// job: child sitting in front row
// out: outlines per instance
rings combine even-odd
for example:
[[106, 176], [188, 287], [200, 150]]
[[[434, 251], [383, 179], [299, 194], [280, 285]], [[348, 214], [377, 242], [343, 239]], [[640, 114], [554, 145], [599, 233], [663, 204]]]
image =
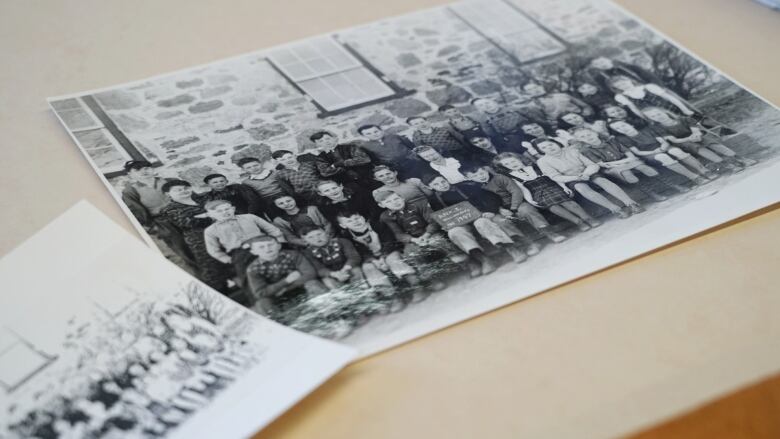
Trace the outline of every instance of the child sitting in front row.
[[[565, 184], [590, 201], [605, 208], [622, 219], [628, 218], [632, 213], [640, 213], [645, 210], [617, 185], [599, 174], [600, 166], [585, 157], [575, 148], [564, 148], [562, 144], [552, 139], [535, 139], [532, 143], [545, 155], [536, 162], [542, 172], [557, 182]], [[623, 207], [617, 205], [600, 193], [595, 190], [591, 185], [599, 187], [620, 201]]]
[[593, 227], [598, 227], [602, 223], [592, 217], [575, 201], [571, 199], [573, 192], [564, 184], [555, 182], [549, 177], [541, 173], [535, 166], [526, 165], [521, 155], [507, 152], [496, 156], [494, 163], [496, 169], [514, 180], [523, 193], [526, 201], [533, 206], [547, 210], [560, 217], [576, 225], [580, 231], [586, 231]]
[[328, 291], [318, 278], [316, 269], [304, 255], [296, 250], [283, 250], [280, 242], [271, 236], [258, 236], [248, 240], [244, 243], [256, 258], [246, 269], [246, 275], [250, 293], [255, 300], [253, 309], [260, 314], [266, 316], [273, 316], [283, 311], [285, 302], [302, 297], [312, 297]]
[[645, 179], [640, 182], [636, 172], [645, 177], [651, 178], [666, 186], [664, 180], [660, 178], [657, 171], [643, 162], [625, 147], [617, 142], [613, 138], [603, 139], [595, 132], [587, 128], [577, 128], [572, 133], [575, 140], [581, 143], [580, 150], [583, 155], [599, 165], [605, 174], [612, 176], [630, 184], [637, 184], [641, 190], [656, 201], [663, 201], [667, 198], [657, 191], [654, 186], [645, 184]]
[[308, 244], [304, 252], [313, 263], [323, 283], [330, 289], [338, 288], [350, 282], [355, 283], [361, 283], [364, 279], [361, 268], [362, 258], [351, 242], [343, 237], [331, 237], [323, 228], [315, 226], [306, 226], [299, 231], [301, 239]]
[[615, 134], [615, 139], [621, 144], [627, 147], [639, 157], [651, 160], [684, 177], [694, 184], [703, 184], [715, 177], [695, 158], [678, 147], [670, 145], [656, 130], [649, 126], [641, 129], [623, 118], [609, 121], [609, 127]]

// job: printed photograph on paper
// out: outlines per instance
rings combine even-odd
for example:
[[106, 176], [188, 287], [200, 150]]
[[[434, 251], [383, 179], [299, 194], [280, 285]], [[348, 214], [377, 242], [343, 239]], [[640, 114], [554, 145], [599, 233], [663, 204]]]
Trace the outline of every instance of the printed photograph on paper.
[[[747, 212], [722, 194], [777, 164], [780, 117], [778, 111], [608, 2], [596, 0], [473, 0], [408, 14], [137, 82], [49, 100], [54, 111], [146, 238], [171, 260], [223, 294], [258, 313], [297, 330], [347, 343], [370, 353], [582, 275], [582, 264], [593, 262], [596, 270], [681, 238], [669, 234], [637, 235], [663, 218], [673, 218], [691, 234], [712, 226], [709, 215], [679, 214], [699, 202], [722, 199], [720, 213], [730, 220]], [[607, 255], [598, 248], [636, 245], [631, 255]], [[770, 188], [745, 189], [747, 198]]]
[[[100, 215], [84, 203], [0, 262], [0, 284], [4, 293], [0, 301], [0, 438], [199, 437], [245, 437], [269, 422], [351, 359], [350, 349], [287, 329], [254, 314], [177, 269]], [[120, 251], [135, 263], [130, 267], [104, 256]], [[47, 275], [31, 281], [30, 273], [47, 266]], [[113, 245], [124, 240], [131, 245]], [[50, 251], [59, 244], [63, 250]]]

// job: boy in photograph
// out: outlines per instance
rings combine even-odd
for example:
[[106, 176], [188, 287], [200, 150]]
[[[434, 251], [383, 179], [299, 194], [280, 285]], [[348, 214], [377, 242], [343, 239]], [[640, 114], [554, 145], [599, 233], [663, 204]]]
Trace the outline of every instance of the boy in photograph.
[[407, 124], [414, 129], [412, 140], [415, 145], [429, 145], [443, 155], [452, 156], [460, 156], [464, 151], [464, 144], [460, 135], [450, 128], [444, 127], [434, 127], [425, 117], [419, 116], [413, 116], [406, 120]]
[[336, 214], [342, 210], [353, 210], [359, 212], [372, 222], [378, 218], [378, 210], [374, 201], [370, 193], [356, 185], [345, 186], [333, 180], [320, 180], [316, 186], [317, 193], [322, 197], [319, 206], [320, 210], [328, 220], [335, 222]]
[[259, 236], [270, 236], [283, 243], [285, 239], [280, 229], [261, 218], [251, 214], [236, 215], [234, 206], [225, 200], [215, 200], [206, 203], [205, 207], [207, 215], [215, 221], [204, 230], [204, 240], [208, 254], [215, 259], [225, 264], [232, 264], [237, 276], [236, 283], [241, 287], [245, 287], [245, 279], [246, 267], [252, 259], [252, 255], [242, 248], [242, 244], [248, 239]]
[[[515, 227], [508, 223], [508, 219], [503, 217], [498, 214], [501, 202], [498, 196], [473, 185], [465, 184], [452, 185], [442, 176], [429, 175], [422, 181], [434, 191], [431, 200], [431, 207], [436, 211], [464, 202], [468, 202], [481, 213], [481, 217], [477, 219], [470, 224], [477, 232], [481, 236], [495, 246], [504, 250], [517, 264], [527, 260], [527, 254], [537, 254], [540, 248], [535, 244], [529, 244], [525, 250], [507, 233], [508, 229], [518, 241], [525, 241], [522, 233]], [[497, 219], [501, 224], [492, 220]]]
[[364, 141], [359, 146], [371, 156], [373, 163], [397, 167], [405, 175], [413, 176], [418, 174], [420, 169], [424, 169], [425, 165], [412, 152], [414, 145], [410, 140], [400, 135], [392, 134], [386, 134], [378, 125], [361, 125], [357, 130], [360, 135], [364, 137]]
[[397, 172], [388, 166], [383, 165], [379, 165], [373, 168], [373, 178], [383, 185], [371, 192], [376, 201], [376, 194], [380, 191], [387, 191], [395, 193], [399, 195], [405, 200], [407, 204], [421, 203], [428, 204], [428, 198], [431, 192], [418, 178], [409, 178], [403, 181], [399, 180]]
[[169, 198], [163, 193], [162, 188], [167, 180], [158, 176], [151, 163], [143, 160], [133, 160], [125, 163], [124, 168], [127, 173], [129, 180], [122, 192], [122, 201], [127, 205], [131, 212], [149, 235], [154, 240], [162, 247], [167, 247], [179, 257], [184, 264], [194, 268], [195, 264], [194, 258], [188, 248], [181, 231], [165, 217], [161, 213], [162, 209], [170, 202]]
[[530, 98], [532, 103], [542, 111], [545, 115], [545, 119], [550, 125], [555, 126], [559, 117], [564, 114], [569, 113], [573, 113], [580, 114], [584, 116], [590, 116], [594, 114], [593, 108], [586, 103], [566, 93], [556, 92], [549, 92], [539, 83], [533, 81], [526, 83], [523, 87], [523, 92]]
[[[395, 239], [403, 245], [403, 253], [407, 259], [421, 263], [432, 258], [440, 259], [444, 256], [454, 263], [459, 264], [468, 260], [468, 256], [442, 233], [441, 228], [431, 217], [433, 211], [428, 203], [408, 204], [399, 194], [388, 191], [380, 191], [375, 194], [379, 206], [387, 209], [380, 215], [380, 222], [389, 228], [393, 233]], [[471, 266], [472, 276], [480, 275], [480, 267], [478, 263]], [[457, 230], [453, 234], [458, 240], [462, 231]]]
[[334, 237], [322, 228], [315, 226], [311, 226], [300, 229], [300, 239], [307, 244], [304, 253], [312, 262], [317, 270], [319, 276], [325, 286], [335, 289], [350, 283], [357, 285], [363, 282], [364, 278], [361, 267], [362, 259], [352, 242], [342, 237]]
[[272, 157], [278, 164], [276, 171], [279, 181], [286, 183], [293, 191], [297, 195], [309, 201], [315, 201], [317, 197], [315, 186], [320, 177], [317, 164], [312, 161], [307, 161], [301, 162], [293, 152], [286, 150], [277, 150], [272, 153]]
[[170, 201], [159, 213], [164, 216], [181, 231], [184, 240], [195, 261], [198, 276], [202, 281], [218, 291], [225, 292], [227, 288], [227, 280], [230, 276], [230, 266], [226, 266], [212, 258], [207, 251], [204, 240], [204, 230], [214, 221], [207, 216], [206, 212], [202, 206], [194, 200], [192, 188], [189, 182], [182, 180], [169, 180], [162, 187], [163, 192], [169, 197]]
[[257, 215], [263, 213], [263, 208], [262, 203], [254, 191], [245, 185], [237, 184], [230, 184], [226, 176], [218, 173], [206, 175], [203, 181], [210, 189], [206, 192], [197, 194], [193, 194], [193, 199], [203, 206], [207, 201], [220, 200], [225, 200], [230, 202], [236, 209], [236, 214], [244, 214], [251, 213]]
[[274, 205], [280, 210], [280, 214], [274, 218], [273, 223], [282, 231], [288, 243], [301, 247], [305, 247], [306, 243], [300, 236], [302, 230], [314, 227], [323, 229], [329, 236], [333, 236], [334, 231], [330, 222], [322, 213], [316, 205], [300, 206], [295, 198], [289, 195], [280, 195], [273, 200]]
[[339, 143], [336, 135], [327, 131], [320, 131], [311, 135], [310, 139], [317, 147], [319, 151], [316, 162], [321, 177], [336, 179], [343, 183], [352, 182], [365, 182], [370, 181], [372, 161], [368, 154], [357, 145], [348, 143]]
[[362, 269], [367, 281], [373, 286], [394, 286], [388, 277], [388, 273], [411, 288], [411, 301], [416, 302], [422, 300], [430, 294], [428, 290], [416, 272], [403, 258], [401, 253], [402, 247], [395, 239], [391, 231], [382, 225], [373, 226], [364, 215], [356, 211], [344, 210], [337, 213], [338, 226], [344, 231], [345, 236], [353, 242], [361, 255], [363, 259]]
[[252, 306], [255, 311], [264, 316], [273, 316], [284, 310], [284, 302], [302, 295], [310, 297], [325, 293], [327, 289], [318, 278], [317, 272], [314, 266], [301, 252], [294, 250], [282, 249], [282, 244], [270, 235], [253, 237], [244, 243], [255, 259], [246, 268], [246, 276], [250, 294], [253, 300]]
[[[444, 176], [450, 184], [456, 184], [467, 180], [465, 176], [460, 172], [461, 162], [453, 157], [444, 157], [432, 147], [426, 145], [422, 145], [414, 148], [414, 153], [427, 162], [430, 168], [440, 175]], [[428, 174], [432, 174], [429, 169]]]
[[465, 115], [457, 108], [451, 105], [443, 105], [438, 110], [443, 116], [447, 118], [449, 125], [463, 137], [466, 138], [477, 136], [487, 137], [487, 135], [483, 129], [480, 122], [470, 117]]
[[273, 164], [270, 160], [263, 163], [258, 159], [253, 157], [247, 157], [239, 160], [236, 164], [249, 175], [242, 182], [243, 185], [252, 189], [265, 205], [271, 206], [273, 198], [281, 194], [293, 194], [293, 189], [287, 182], [280, 180], [278, 175], [273, 168]]
[[539, 111], [524, 112], [522, 113], [513, 109], [505, 109], [500, 107], [494, 100], [487, 98], [476, 98], [471, 101], [472, 105], [480, 111], [485, 116], [485, 122], [486, 132], [495, 145], [499, 146], [503, 149], [521, 154], [526, 153], [526, 149], [523, 145], [523, 141], [526, 140], [526, 136], [521, 127], [531, 119], [543, 116]]
[[464, 173], [469, 180], [477, 184], [483, 189], [498, 195], [501, 199], [501, 206], [498, 210], [499, 214], [505, 217], [516, 217], [526, 222], [553, 242], [558, 243], [564, 241], [566, 237], [553, 231], [548, 221], [536, 208], [526, 201], [523, 192], [513, 179], [503, 174], [491, 173], [486, 166], [471, 165], [463, 169]]

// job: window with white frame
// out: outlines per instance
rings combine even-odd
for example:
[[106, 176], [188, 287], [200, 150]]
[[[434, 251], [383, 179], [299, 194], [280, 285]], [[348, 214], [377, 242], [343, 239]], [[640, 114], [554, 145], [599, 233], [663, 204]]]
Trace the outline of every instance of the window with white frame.
[[332, 112], [386, 98], [396, 94], [397, 90], [366, 66], [362, 60], [357, 57], [331, 36], [310, 39], [272, 50], [268, 56], [269, 61], [302, 91], [312, 98], [317, 105], [327, 112]]
[[81, 98], [75, 97], [51, 102], [52, 107], [75, 138], [79, 144], [92, 160], [101, 172], [106, 173], [121, 171], [125, 162], [132, 159], [129, 153], [124, 149], [110, 132], [88, 107]]
[[455, 14], [472, 27], [506, 52], [511, 54], [519, 61], [524, 63], [565, 51], [567, 46], [559, 39], [513, 6], [502, 0], [471, 0], [453, 4], [449, 7]]
[[0, 329], [0, 387], [9, 393], [18, 388], [44, 368], [54, 361], [56, 357], [48, 355], [37, 349], [31, 344], [18, 335], [10, 331], [4, 329]]

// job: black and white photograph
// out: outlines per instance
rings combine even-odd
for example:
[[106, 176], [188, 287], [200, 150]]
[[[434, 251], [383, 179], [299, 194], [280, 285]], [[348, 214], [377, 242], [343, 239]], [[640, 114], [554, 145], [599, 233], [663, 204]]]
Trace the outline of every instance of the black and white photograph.
[[[367, 355], [668, 244], [772, 203], [780, 152], [780, 111], [605, 0], [469, 0], [355, 27], [136, 82], [49, 99], [52, 109], [145, 239], [171, 261], [229, 299], [290, 328], [354, 346]], [[91, 401], [84, 389], [50, 403], [52, 407], [19, 420], [14, 428], [86, 428], [119, 428], [110, 412], [86, 422], [61, 419]], [[120, 378], [141, 384], [152, 365], [125, 358], [127, 378], [102, 376], [88, 384], [111, 398]], [[144, 328], [170, 329], [165, 315], [188, 327], [215, 327], [189, 308], [159, 309], [162, 320]], [[178, 352], [162, 332], [153, 351], [162, 359]], [[193, 390], [195, 400], [214, 390]], [[157, 414], [158, 429], [169, 428]]]
[[[96, 210], [84, 204], [73, 209], [21, 249], [0, 261], [3, 291], [15, 291], [0, 300], [0, 438], [203, 437], [243, 437], [259, 429], [351, 359], [350, 349], [293, 331], [263, 319], [188, 276], [98, 215]], [[104, 252], [122, 251], [139, 260], [132, 267], [119, 265], [104, 256]], [[48, 276], [30, 282], [31, 260], [48, 267]], [[68, 262], [69, 252], [48, 250], [58, 244], [77, 252], [82, 258]], [[73, 226], [79, 224], [87, 227], [76, 233]]]

